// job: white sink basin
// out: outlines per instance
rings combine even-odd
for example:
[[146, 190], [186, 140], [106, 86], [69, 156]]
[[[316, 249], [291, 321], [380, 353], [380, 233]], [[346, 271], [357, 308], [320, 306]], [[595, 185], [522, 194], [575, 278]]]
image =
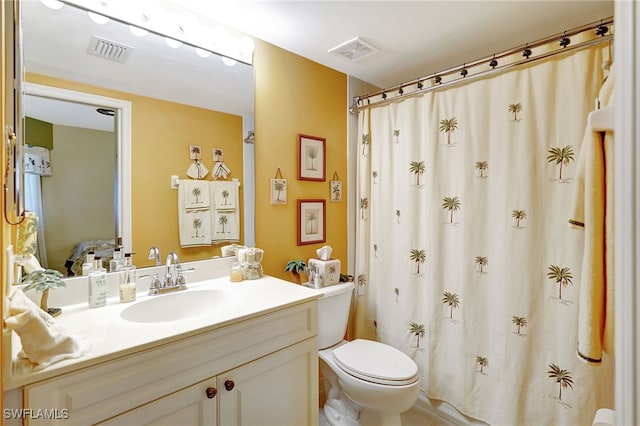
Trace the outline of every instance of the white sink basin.
[[125, 320], [135, 322], [145, 322], [150, 323], [175, 321], [199, 316], [215, 310], [227, 309], [235, 305], [235, 298], [229, 291], [221, 290], [195, 290], [191, 291], [180, 291], [163, 295], [154, 296], [151, 298], [134, 304], [122, 310], [120, 316]]

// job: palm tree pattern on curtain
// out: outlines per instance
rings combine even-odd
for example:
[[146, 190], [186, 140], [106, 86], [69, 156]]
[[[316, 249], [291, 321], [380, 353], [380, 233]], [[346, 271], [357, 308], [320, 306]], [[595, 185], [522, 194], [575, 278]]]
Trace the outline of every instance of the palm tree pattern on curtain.
[[452, 117], [448, 119], [444, 119], [440, 120], [440, 126], [439, 130], [447, 135], [447, 144], [450, 145], [451, 143], [451, 135], [458, 127], [458, 122], [456, 117]]
[[485, 369], [488, 365], [488, 360], [486, 357], [480, 356], [476, 356], [476, 364], [478, 365], [480, 374], [484, 374], [484, 367]]
[[512, 323], [515, 324], [516, 328], [515, 334], [520, 335], [522, 335], [521, 331], [523, 330], [521, 329], [527, 326], [527, 321], [526, 317], [513, 316], [512, 319]]
[[523, 110], [523, 108], [522, 104], [518, 102], [519, 103], [510, 104], [508, 108], [508, 112], [513, 113], [513, 121], [519, 121], [517, 114]]
[[558, 299], [562, 301], [562, 288], [570, 284], [573, 284], [573, 276], [571, 272], [569, 267], [560, 267], [556, 265], [549, 265], [548, 268], [547, 277], [555, 283], [558, 284]]
[[479, 172], [479, 178], [483, 179], [487, 177], [485, 174], [487, 169], [488, 169], [488, 162], [486, 161], [478, 161], [475, 163], [475, 167]]
[[[596, 408], [613, 405], [613, 371], [610, 359], [596, 369], [580, 362], [577, 356], [577, 305], [582, 259], [581, 240], [566, 224], [571, 213], [576, 167], [586, 120], [603, 78], [600, 62], [607, 53], [602, 48], [594, 47], [488, 79], [438, 91], [359, 112], [360, 155], [357, 159], [357, 187], [356, 262], [356, 337], [382, 341], [402, 350], [416, 361], [423, 380], [421, 385], [427, 397], [448, 402], [467, 415], [490, 424], [591, 424]], [[594, 393], [594, 389], [612, 390]]]
[[567, 145], [562, 148], [554, 147], [550, 148], [548, 152], [547, 161], [552, 164], [554, 163], [559, 166], [558, 168], [559, 170], [558, 181], [562, 182], [563, 180], [562, 176], [563, 166], [569, 165], [569, 162], [574, 160], [574, 154], [572, 145]]

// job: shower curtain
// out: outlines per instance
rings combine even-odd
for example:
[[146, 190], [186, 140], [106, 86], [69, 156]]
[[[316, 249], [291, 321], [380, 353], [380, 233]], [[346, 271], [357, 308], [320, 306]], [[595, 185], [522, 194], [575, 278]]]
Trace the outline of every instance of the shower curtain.
[[577, 305], [582, 257], [583, 235], [568, 226], [578, 156], [586, 122], [605, 74], [601, 67], [605, 55], [604, 48], [595, 47], [561, 55], [493, 77], [364, 110], [359, 113], [359, 133], [356, 250], [356, 304], [355, 337], [375, 339], [401, 349], [417, 363], [426, 397], [447, 402], [466, 415], [493, 425], [591, 425], [596, 408], [613, 406], [613, 362], [608, 357], [597, 367], [580, 362], [577, 356]]

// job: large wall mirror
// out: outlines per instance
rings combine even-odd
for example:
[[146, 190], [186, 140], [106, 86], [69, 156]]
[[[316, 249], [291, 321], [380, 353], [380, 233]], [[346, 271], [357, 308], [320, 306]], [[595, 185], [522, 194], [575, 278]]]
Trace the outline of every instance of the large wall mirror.
[[[244, 138], [253, 130], [254, 74], [252, 66], [238, 62], [231, 66], [215, 54], [208, 56], [188, 45], [172, 48], [157, 34], [135, 35], [125, 23], [112, 21], [98, 25], [89, 18], [87, 12], [66, 4], [61, 9], [50, 9], [38, 0], [22, 1], [22, 23], [25, 76], [24, 110], [27, 157], [32, 162], [25, 190], [29, 210], [38, 210], [42, 227], [39, 231], [39, 257], [43, 266], [60, 270], [67, 275], [72, 273], [71, 264], [90, 244], [101, 244], [107, 250], [120, 239], [124, 250], [137, 253], [137, 263], [145, 266], [150, 245], [158, 245], [163, 251], [177, 251], [183, 260], [195, 260], [221, 254], [218, 247], [180, 248], [176, 219], [177, 191], [170, 188], [170, 175], [186, 179], [189, 163], [188, 146], [203, 146], [202, 162], [211, 170], [213, 165], [212, 148], [224, 147], [226, 165], [233, 164], [231, 176], [241, 182], [241, 242], [253, 246], [253, 146]], [[223, 121], [233, 122], [229, 131], [221, 131]]]

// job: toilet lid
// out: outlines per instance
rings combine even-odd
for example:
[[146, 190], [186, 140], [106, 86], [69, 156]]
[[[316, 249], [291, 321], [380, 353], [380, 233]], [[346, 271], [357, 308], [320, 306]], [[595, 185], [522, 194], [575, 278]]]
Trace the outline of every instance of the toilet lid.
[[413, 383], [418, 380], [417, 367], [414, 361], [402, 352], [388, 345], [369, 340], [356, 339], [335, 349], [333, 355], [336, 364], [347, 373], [364, 380], [376, 383], [390, 385], [404, 385]]

